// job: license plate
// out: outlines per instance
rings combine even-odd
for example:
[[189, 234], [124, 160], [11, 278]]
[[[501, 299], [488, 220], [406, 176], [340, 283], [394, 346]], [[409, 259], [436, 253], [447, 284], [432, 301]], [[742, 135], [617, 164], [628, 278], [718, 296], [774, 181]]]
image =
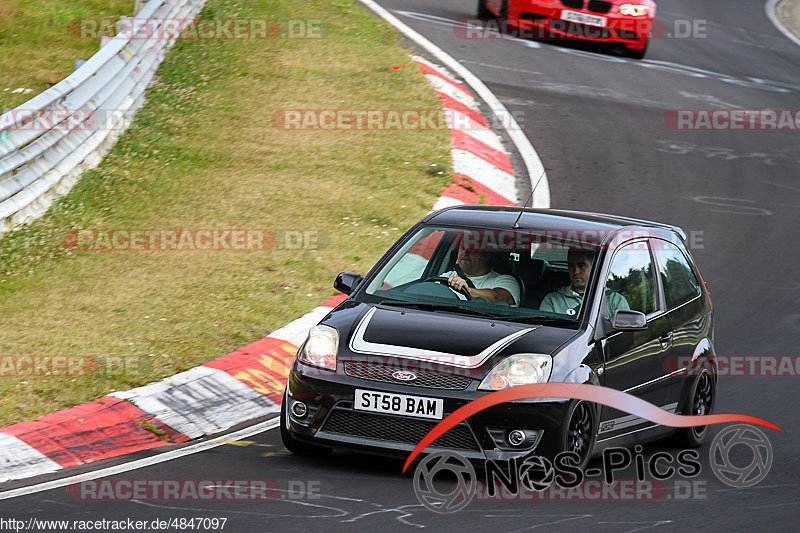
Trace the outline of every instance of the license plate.
[[575, 22], [587, 25], [601, 27], [607, 27], [607, 18], [568, 10], [562, 10], [560, 19], [567, 21]]
[[388, 393], [357, 389], [355, 393], [355, 402], [354, 406], [355, 410], [389, 413], [421, 418], [439, 419], [443, 418], [443, 399]]

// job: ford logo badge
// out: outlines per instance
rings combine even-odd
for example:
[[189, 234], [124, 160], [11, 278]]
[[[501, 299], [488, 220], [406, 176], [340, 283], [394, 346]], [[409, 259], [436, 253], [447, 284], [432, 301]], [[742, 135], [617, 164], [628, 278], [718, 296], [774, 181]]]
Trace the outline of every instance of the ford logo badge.
[[402, 370], [399, 370], [392, 373], [392, 377], [398, 380], [403, 381], [411, 381], [416, 380], [417, 376], [414, 372]]

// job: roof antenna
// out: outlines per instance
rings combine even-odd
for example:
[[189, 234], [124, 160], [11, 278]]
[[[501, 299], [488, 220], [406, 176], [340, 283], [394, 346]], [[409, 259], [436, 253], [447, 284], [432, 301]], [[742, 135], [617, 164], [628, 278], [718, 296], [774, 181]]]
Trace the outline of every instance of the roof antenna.
[[531, 192], [528, 198], [521, 208], [518, 217], [517, 217], [513, 226], [513, 229], [519, 229], [519, 221], [522, 215], [527, 204], [531, 201], [534, 193], [539, 184], [543, 178], [545, 174], [544, 168], [541, 174]]

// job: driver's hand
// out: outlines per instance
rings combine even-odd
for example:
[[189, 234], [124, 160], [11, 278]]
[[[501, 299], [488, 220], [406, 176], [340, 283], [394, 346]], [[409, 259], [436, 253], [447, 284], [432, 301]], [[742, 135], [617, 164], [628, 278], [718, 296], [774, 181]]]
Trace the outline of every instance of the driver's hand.
[[467, 281], [457, 275], [453, 275], [448, 278], [448, 285], [457, 291], [461, 291], [463, 289], [467, 289], [468, 287]]

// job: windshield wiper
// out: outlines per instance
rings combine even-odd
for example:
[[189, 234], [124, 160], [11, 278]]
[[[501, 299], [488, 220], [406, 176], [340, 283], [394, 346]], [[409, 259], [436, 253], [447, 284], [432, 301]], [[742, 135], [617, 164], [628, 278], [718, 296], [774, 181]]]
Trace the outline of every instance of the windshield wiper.
[[478, 316], [496, 319], [504, 318], [504, 316], [486, 312], [463, 306], [418, 302], [409, 302], [403, 301], [389, 300], [380, 302], [376, 305], [383, 305], [395, 307], [406, 307], [416, 309], [435, 311], [443, 310]]
[[523, 315], [525, 316], [499, 314], [468, 307], [457, 305], [451, 305], [421, 302], [412, 302], [392, 300], [379, 301], [377, 305], [382, 305], [396, 307], [404, 307], [423, 310], [436, 311], [442, 310], [482, 317], [503, 321], [529, 323], [533, 321], [540, 323], [576, 324], [577, 323], [573, 320], [542, 315]]
[[395, 307], [407, 307], [417, 309], [431, 310], [435, 311], [436, 310], [449, 309], [454, 307], [446, 305], [430, 303], [401, 301], [397, 300], [385, 300], [377, 303], [376, 305], [390, 306]]
[[553, 317], [542, 315], [526, 315], [522, 316], [505, 316], [501, 319], [512, 322], [519, 322], [530, 323], [531, 321], [539, 323], [561, 323], [576, 324], [576, 321], [569, 319]]

